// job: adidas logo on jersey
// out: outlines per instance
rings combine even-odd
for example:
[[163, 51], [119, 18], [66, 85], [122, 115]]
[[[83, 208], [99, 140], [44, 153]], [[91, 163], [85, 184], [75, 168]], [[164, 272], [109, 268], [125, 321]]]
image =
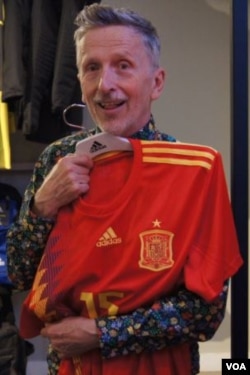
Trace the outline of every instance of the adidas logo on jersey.
[[90, 153], [94, 153], [100, 150], [107, 148], [107, 146], [99, 142], [95, 141], [94, 141], [90, 149]]
[[97, 247], [101, 247], [105, 246], [114, 245], [121, 243], [122, 241], [121, 237], [117, 237], [116, 233], [114, 231], [110, 226], [103, 234], [99, 239], [97, 243], [96, 244]]

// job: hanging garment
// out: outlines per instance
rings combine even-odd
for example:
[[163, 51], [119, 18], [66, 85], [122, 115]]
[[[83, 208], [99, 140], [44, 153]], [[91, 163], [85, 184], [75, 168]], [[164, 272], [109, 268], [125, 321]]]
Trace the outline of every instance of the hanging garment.
[[6, 55], [4, 63], [5, 68], [4, 73], [3, 100], [9, 103], [15, 103], [18, 114], [18, 127], [21, 128], [27, 139], [45, 143], [49, 143], [70, 133], [70, 130], [63, 121], [62, 112], [69, 104], [81, 102], [81, 94], [80, 85], [77, 78], [77, 73], [74, 41], [73, 36], [75, 28], [74, 21], [78, 12], [86, 5], [95, 1], [75, 0], [14, 0], [6, 2], [6, 16], [5, 41]]

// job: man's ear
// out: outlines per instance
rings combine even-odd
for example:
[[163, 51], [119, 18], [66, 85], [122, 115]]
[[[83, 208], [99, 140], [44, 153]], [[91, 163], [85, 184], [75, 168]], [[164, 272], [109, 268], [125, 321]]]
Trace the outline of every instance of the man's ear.
[[155, 71], [154, 76], [154, 78], [152, 90], [151, 99], [154, 100], [158, 99], [163, 91], [165, 82], [166, 74], [165, 70], [163, 68], [159, 68]]

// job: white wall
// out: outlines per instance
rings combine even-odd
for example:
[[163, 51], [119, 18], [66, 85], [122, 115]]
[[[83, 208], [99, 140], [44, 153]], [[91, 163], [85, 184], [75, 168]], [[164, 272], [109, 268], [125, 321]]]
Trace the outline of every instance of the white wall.
[[[167, 79], [165, 91], [162, 96], [154, 106], [154, 115], [159, 128], [175, 136], [182, 141], [207, 144], [213, 146], [221, 152], [224, 160], [226, 174], [229, 184], [230, 178], [230, 42], [230, 32], [231, 28], [230, 13], [230, 0], [108, 0], [101, 2], [115, 6], [131, 7], [151, 19], [158, 29], [162, 42], [162, 64], [167, 70]], [[221, 371], [221, 358], [230, 356], [230, 304], [229, 302], [225, 320], [215, 336], [210, 342], [201, 345], [201, 363], [203, 371]], [[47, 343], [40, 339], [35, 339], [36, 351], [30, 358], [28, 374], [45, 375], [45, 360], [45, 350]], [[16, 296], [16, 305], [20, 304], [22, 297]]]

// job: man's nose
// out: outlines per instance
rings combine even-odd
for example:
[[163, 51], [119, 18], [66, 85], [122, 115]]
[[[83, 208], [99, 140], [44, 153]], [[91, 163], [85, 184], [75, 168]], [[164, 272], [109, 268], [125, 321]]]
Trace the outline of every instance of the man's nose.
[[112, 68], [106, 68], [102, 69], [99, 79], [99, 83], [98, 86], [99, 90], [106, 92], [111, 90], [115, 88], [116, 77], [115, 73]]

